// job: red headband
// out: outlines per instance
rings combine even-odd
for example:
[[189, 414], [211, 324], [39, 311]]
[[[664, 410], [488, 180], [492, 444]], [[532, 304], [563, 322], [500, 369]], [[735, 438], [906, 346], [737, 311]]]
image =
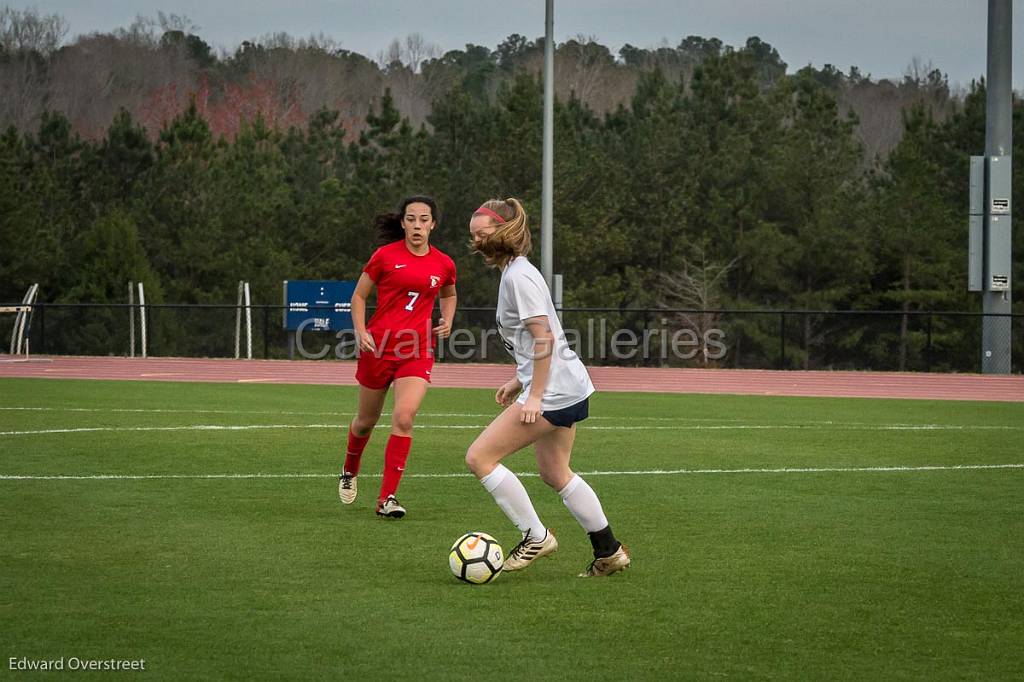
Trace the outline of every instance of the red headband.
[[476, 210], [473, 214], [484, 214], [490, 216], [498, 222], [503, 224], [507, 220], [494, 211], [488, 208], [482, 206]]

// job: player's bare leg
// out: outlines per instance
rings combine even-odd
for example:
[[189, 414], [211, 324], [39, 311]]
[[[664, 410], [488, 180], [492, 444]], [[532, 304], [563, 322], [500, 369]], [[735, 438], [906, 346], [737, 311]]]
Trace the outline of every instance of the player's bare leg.
[[525, 424], [521, 421], [521, 404], [515, 403], [508, 407], [491, 422], [469, 447], [466, 457], [466, 463], [471, 472], [479, 479], [489, 475], [504, 458], [539, 440], [556, 429], [554, 425], [542, 418], [533, 423]]
[[523, 539], [506, 557], [503, 571], [513, 571], [525, 568], [538, 558], [548, 555], [557, 550], [558, 544], [554, 534], [542, 524], [524, 487], [515, 475], [501, 464], [503, 458], [539, 440], [557, 428], [542, 417], [529, 425], [521, 421], [521, 405], [515, 403], [504, 410], [477, 438], [467, 451], [466, 459], [467, 465], [491, 494], [510, 520], [523, 532]]
[[569, 465], [576, 434], [576, 425], [569, 428], [554, 428], [535, 443], [535, 454], [540, 477], [545, 483], [556, 491], [560, 490], [566, 486], [574, 475]]
[[411, 438], [415, 417], [428, 390], [429, 384], [426, 380], [420, 377], [407, 377], [396, 378], [394, 382], [394, 405], [392, 413], [392, 434]]

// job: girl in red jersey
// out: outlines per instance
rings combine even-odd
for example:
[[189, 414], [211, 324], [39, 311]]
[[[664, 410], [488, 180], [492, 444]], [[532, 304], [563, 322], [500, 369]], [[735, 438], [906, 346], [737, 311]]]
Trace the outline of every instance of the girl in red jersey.
[[[412, 196], [402, 200], [398, 214], [379, 215], [376, 222], [379, 248], [372, 255], [358, 281], [351, 303], [352, 318], [359, 348], [356, 378], [359, 384], [358, 412], [350, 425], [345, 461], [339, 480], [339, 497], [344, 504], [352, 504], [356, 497], [361, 456], [380, 416], [389, 386], [394, 385], [394, 402], [391, 433], [385, 448], [385, 463], [376, 511], [379, 516], [401, 519], [406, 513], [395, 497], [411, 446], [414, 419], [427, 390], [434, 360], [432, 337], [444, 338], [449, 335], [456, 306], [456, 268], [451, 258], [429, 243], [429, 236], [437, 224], [438, 210], [434, 200], [426, 196]], [[377, 309], [366, 324], [366, 300], [375, 287], [377, 291]], [[440, 296], [441, 318], [437, 327], [431, 321], [435, 301]]]

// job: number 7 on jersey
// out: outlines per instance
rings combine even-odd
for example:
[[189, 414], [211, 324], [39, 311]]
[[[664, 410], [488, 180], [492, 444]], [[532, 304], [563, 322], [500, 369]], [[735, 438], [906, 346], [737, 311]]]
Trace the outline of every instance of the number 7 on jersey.
[[420, 295], [420, 292], [410, 291], [406, 293], [411, 299], [405, 307], [405, 310], [412, 311], [415, 304]]

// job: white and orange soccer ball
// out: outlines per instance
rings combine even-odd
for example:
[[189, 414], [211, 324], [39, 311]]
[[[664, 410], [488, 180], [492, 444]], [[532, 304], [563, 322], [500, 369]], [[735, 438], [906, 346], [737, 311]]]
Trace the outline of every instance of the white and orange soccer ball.
[[501, 547], [494, 537], [486, 533], [480, 532], [469, 532], [460, 537], [452, 546], [449, 555], [449, 566], [454, 576], [463, 581], [473, 584], [484, 584], [493, 580], [501, 571], [504, 559], [504, 554]]

